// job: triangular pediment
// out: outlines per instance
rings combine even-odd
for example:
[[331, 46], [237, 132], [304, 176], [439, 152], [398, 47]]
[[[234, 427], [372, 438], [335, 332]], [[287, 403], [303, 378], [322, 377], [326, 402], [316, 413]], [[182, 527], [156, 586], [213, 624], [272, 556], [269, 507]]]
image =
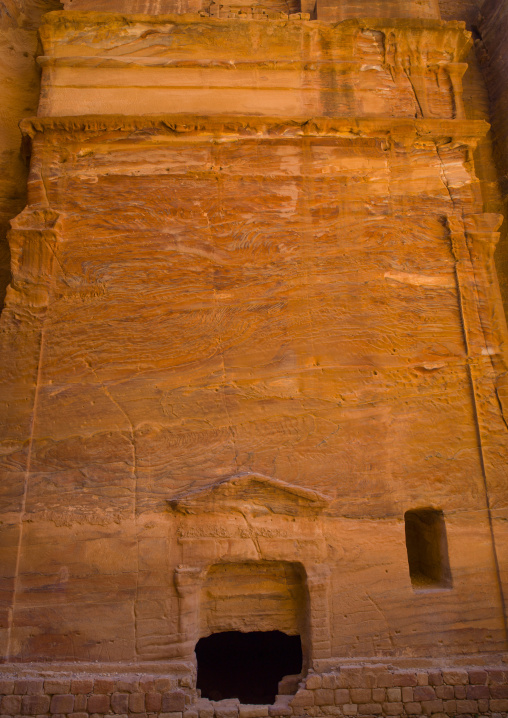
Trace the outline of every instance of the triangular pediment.
[[270, 513], [292, 516], [315, 514], [320, 513], [328, 503], [329, 499], [316, 491], [289, 484], [260, 474], [249, 473], [228, 478], [210, 486], [185, 493], [168, 501], [172, 511], [184, 514], [215, 513], [243, 513], [266, 514]]

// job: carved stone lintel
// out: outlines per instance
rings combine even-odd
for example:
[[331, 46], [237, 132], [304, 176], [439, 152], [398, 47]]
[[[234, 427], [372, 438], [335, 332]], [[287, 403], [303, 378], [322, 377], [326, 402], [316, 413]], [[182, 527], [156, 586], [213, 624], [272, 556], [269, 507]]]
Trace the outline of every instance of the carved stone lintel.
[[275, 514], [292, 516], [317, 515], [327, 506], [329, 499], [317, 491], [286, 483], [260, 474], [247, 473], [230, 477], [214, 484], [173, 498], [168, 501], [169, 505], [174, 512], [182, 514], [223, 513], [232, 513], [239, 512], [243, 515], [258, 512], [261, 506]]

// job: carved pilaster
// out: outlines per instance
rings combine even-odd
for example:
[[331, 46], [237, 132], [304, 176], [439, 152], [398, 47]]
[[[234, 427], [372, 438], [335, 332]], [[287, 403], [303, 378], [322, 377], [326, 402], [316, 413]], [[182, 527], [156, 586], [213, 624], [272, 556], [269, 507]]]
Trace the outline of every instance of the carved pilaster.
[[[463, 220], [457, 217], [447, 217], [453, 251], [456, 261], [456, 271], [461, 312], [467, 352], [467, 363], [471, 384], [473, 407], [477, 424], [478, 440], [485, 490], [485, 502], [492, 539], [493, 562], [498, 567], [496, 528], [493, 522], [493, 510], [504, 507], [504, 488], [506, 480], [506, 467], [508, 459], [506, 447], [506, 417], [496, 389], [496, 364], [493, 360], [493, 350], [496, 339], [487, 315], [491, 286], [495, 279], [495, 270], [493, 264], [493, 254], [498, 236], [497, 230], [502, 220], [501, 215], [477, 214]], [[508, 590], [498, 571], [500, 607], [506, 624], [506, 605], [505, 600]]]
[[9, 240], [11, 251], [12, 281], [7, 291], [6, 300], [6, 307], [15, 304], [37, 309], [42, 309], [48, 306], [51, 281], [53, 276], [54, 261], [58, 239], [62, 229], [62, 214], [49, 208], [35, 209], [26, 208], [19, 216], [12, 220], [9, 235]]
[[199, 614], [200, 592], [205, 573], [200, 567], [188, 566], [178, 566], [175, 570], [174, 577], [175, 585], [179, 599], [179, 634], [180, 654], [182, 658], [188, 658], [192, 657], [196, 643], [199, 637]]
[[330, 610], [330, 578], [331, 570], [328, 564], [316, 564], [311, 567], [307, 567], [307, 582], [309, 594], [310, 613], [309, 618], [310, 648], [310, 661], [332, 657]]
[[429, 102], [430, 82], [439, 85], [439, 72], [444, 71], [450, 79], [452, 109], [451, 118], [465, 120], [463, 100], [462, 78], [468, 66], [466, 62], [460, 62], [468, 46], [468, 39], [463, 37], [459, 40], [458, 35], [453, 42], [450, 36], [445, 38], [450, 61], [435, 63], [432, 51], [436, 38], [428, 30], [417, 28], [398, 28], [385, 33], [385, 63], [390, 69], [394, 81], [398, 84], [411, 84], [418, 109], [418, 115], [425, 119], [440, 115], [444, 117], [443, 113], [434, 111]]
[[[61, 229], [61, 217], [59, 213], [47, 208], [43, 209], [26, 208], [20, 215], [11, 221], [11, 229], [8, 236], [11, 250], [11, 283], [8, 287], [0, 322], [0, 352], [2, 359], [0, 366], [0, 433], [5, 447], [9, 447], [0, 459], [0, 483], [9, 487], [8, 499], [4, 501], [4, 524], [9, 527], [9, 549], [4, 560], [9, 579], [4, 590], [2, 625], [0, 632], [0, 654], [8, 659], [12, 653], [12, 632], [18, 583], [19, 558], [24, 528], [23, 519], [30, 478], [33, 436], [40, 379], [40, 371], [44, 347], [44, 329], [53, 278], [55, 252]], [[16, 472], [12, 469], [14, 455], [16, 459]]]
[[506, 337], [506, 325], [494, 262], [494, 252], [500, 236], [498, 231], [503, 219], [502, 215], [489, 213], [484, 213], [467, 216], [464, 221], [464, 226], [476, 283], [482, 327], [487, 343], [489, 355], [499, 354]]
[[466, 349], [468, 357], [485, 355], [485, 341], [478, 311], [478, 298], [475, 277], [470, 255], [468, 250], [463, 221], [455, 216], [448, 216], [447, 220], [452, 249], [455, 260], [455, 266], [464, 334]]
[[497, 393], [505, 421], [508, 423], [508, 369], [507, 352], [508, 346], [506, 321], [497, 276], [494, 259], [495, 250], [500, 237], [499, 229], [503, 220], [502, 214], [483, 213], [467, 216], [464, 221], [464, 225], [476, 283], [478, 298], [478, 305], [482, 329], [485, 337], [486, 350], [491, 359], [496, 376], [495, 383]]
[[468, 63], [449, 63], [446, 67], [446, 71], [449, 77], [451, 86], [453, 109], [453, 118], [462, 120], [466, 118], [463, 99], [463, 86], [462, 79], [468, 67]]

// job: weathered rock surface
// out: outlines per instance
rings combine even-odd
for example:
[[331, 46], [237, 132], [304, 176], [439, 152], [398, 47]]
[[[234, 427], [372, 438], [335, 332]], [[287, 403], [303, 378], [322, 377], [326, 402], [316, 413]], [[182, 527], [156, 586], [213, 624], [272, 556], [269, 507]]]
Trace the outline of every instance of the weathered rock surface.
[[[465, 293], [474, 268], [462, 258], [466, 245], [454, 207], [474, 216], [482, 209], [463, 145], [484, 132], [483, 125], [426, 120], [289, 121], [249, 118], [207, 120], [175, 118], [37, 120], [27, 126], [42, 164], [32, 166], [29, 209], [18, 219], [12, 239], [17, 271], [2, 320], [19, 337], [16, 318], [26, 305], [41, 318], [44, 338], [18, 343], [11, 385], [20, 391], [19, 366], [29, 388], [31, 365], [37, 370], [37, 413], [29, 445], [20, 426], [19, 402], [8, 402], [5, 412], [11, 441], [5, 458], [7, 496], [14, 512], [24, 496], [23, 549], [10, 650], [19, 657], [95, 658], [106, 654], [112, 659], [161, 658], [193, 650], [192, 621], [179, 629], [172, 575], [176, 563], [200, 567], [219, 561], [285, 560], [303, 562], [309, 575], [316, 563], [330, 567], [330, 611], [326, 617], [346, 615], [337, 634], [327, 628], [332, 655], [361, 655], [410, 647], [416, 654], [440, 651], [433, 638], [438, 629], [449, 651], [475, 651], [502, 644], [502, 618], [492, 574], [482, 473], [462, 322], [479, 321], [461, 314], [457, 271]], [[328, 518], [315, 525], [316, 536], [294, 543], [307, 530], [283, 516], [248, 519], [248, 532], [276, 532], [268, 542], [237, 536], [235, 513], [219, 513], [208, 530], [200, 518], [199, 537], [177, 540], [178, 524], [163, 510], [168, 499], [193, 487], [204, 487], [241, 472], [254, 472], [302, 487], [313, 487], [329, 498]], [[425, 595], [403, 610], [413, 591], [407, 570], [402, 517], [407, 508], [436, 504], [446, 512], [455, 591], [439, 596], [439, 605]], [[493, 501], [504, 504], [502, 444], [505, 431], [490, 389], [484, 400], [490, 427], [484, 438]], [[490, 349], [473, 323], [469, 355], [480, 382], [489, 381]], [[58, 633], [48, 605], [57, 585], [62, 585]], [[371, 597], [382, 609], [365, 624], [357, 621]], [[484, 630], [464, 628], [478, 613], [489, 617]], [[28, 449], [31, 474], [15, 481]], [[455, 604], [461, 622], [442, 623]], [[216, 520], [226, 533], [223, 543], [214, 538]], [[26, 249], [43, 237], [43, 252]], [[125, 630], [134, 605], [137, 625]], [[25, 331], [38, 329], [28, 314]], [[63, 549], [68, 557], [62, 565], [56, 557]]]

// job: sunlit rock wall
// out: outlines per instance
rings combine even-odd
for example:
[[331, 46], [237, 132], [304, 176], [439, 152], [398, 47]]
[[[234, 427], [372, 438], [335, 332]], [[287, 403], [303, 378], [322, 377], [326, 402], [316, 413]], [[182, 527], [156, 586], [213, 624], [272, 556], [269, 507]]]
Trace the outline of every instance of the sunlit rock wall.
[[[13, 609], [7, 615], [7, 649], [9, 658], [107, 660], [190, 658], [200, 629], [180, 583], [224, 560], [300, 562], [307, 580], [325, 592], [309, 600], [325, 605], [307, 637], [309, 661], [333, 656], [458, 654], [494, 650], [504, 645], [502, 596], [497, 572], [492, 508], [504, 508], [506, 428], [497, 398], [502, 334], [491, 256], [501, 218], [484, 212], [472, 151], [488, 129], [483, 121], [465, 119], [461, 80], [470, 37], [460, 25], [435, 19], [350, 21], [334, 26], [302, 19], [240, 20], [192, 16], [133, 17], [71, 13], [51, 14], [41, 31], [43, 76], [39, 118], [23, 124], [33, 148], [27, 209], [14, 221], [11, 236], [14, 275], [3, 316], [8, 393], [5, 397], [5, 487], [12, 518], [4, 530], [12, 535]], [[263, 493], [225, 505], [212, 501], [225, 541], [202, 522], [197, 536], [168, 513], [168, 500], [240, 475], [284, 484], [285, 492], [319, 491], [321, 519], [305, 506], [275, 511]], [[404, 512], [426, 505], [445, 512], [453, 586], [422, 594], [412, 585], [404, 536]], [[236, 512], [246, 500], [246, 536], [237, 535]], [[360, 615], [371, 604], [381, 608], [366, 624]]]

